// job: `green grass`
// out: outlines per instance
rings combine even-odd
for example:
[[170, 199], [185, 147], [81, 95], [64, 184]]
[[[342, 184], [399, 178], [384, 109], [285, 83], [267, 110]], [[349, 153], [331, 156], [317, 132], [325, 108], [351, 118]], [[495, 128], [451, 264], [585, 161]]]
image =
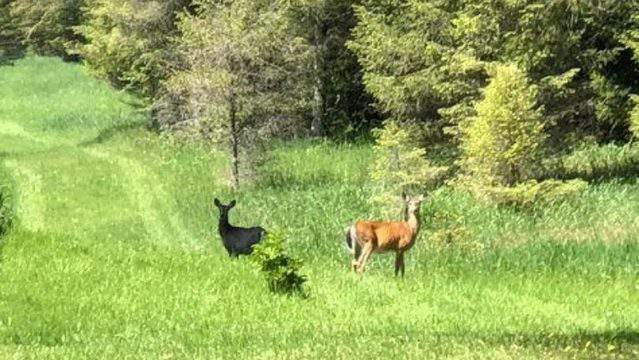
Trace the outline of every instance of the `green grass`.
[[[364, 278], [348, 273], [348, 260], [342, 248], [344, 226], [373, 212], [368, 202], [366, 169], [372, 155], [371, 146], [304, 141], [278, 145], [264, 169], [263, 180], [232, 195], [223, 178], [227, 161], [221, 154], [196, 145], [180, 146], [143, 128], [144, 116], [131, 106], [133, 99], [89, 78], [80, 67], [45, 58], [26, 58], [12, 67], [0, 67], [0, 175], [14, 193], [16, 220], [0, 251], [0, 358], [164, 358], [416, 358], [636, 358], [639, 354], [639, 185], [633, 177], [596, 182], [579, 198], [526, 213], [480, 205], [467, 195], [445, 187], [434, 193], [423, 208], [424, 230], [408, 257], [406, 279], [393, 278], [391, 256], [374, 255]], [[239, 200], [231, 215], [232, 223], [286, 230], [290, 254], [306, 262], [302, 272], [308, 276], [308, 299], [271, 295], [264, 281], [247, 259], [229, 260], [216, 234], [217, 216], [211, 201], [214, 196]], [[480, 247], [474, 252], [438, 248], [429, 240], [439, 229], [462, 226]]]

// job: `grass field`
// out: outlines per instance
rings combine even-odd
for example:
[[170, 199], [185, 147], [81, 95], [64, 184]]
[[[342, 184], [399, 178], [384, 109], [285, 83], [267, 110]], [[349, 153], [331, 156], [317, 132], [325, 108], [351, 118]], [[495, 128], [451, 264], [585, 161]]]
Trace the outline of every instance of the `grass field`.
[[[144, 113], [135, 110], [135, 100], [87, 76], [81, 67], [46, 58], [28, 58], [0, 69], [0, 178], [12, 194], [16, 218], [12, 231], [0, 242], [0, 358], [102, 358], [106, 359], [241, 358], [461, 358], [517, 359], [534, 358], [639, 358], [639, 183], [632, 177], [599, 179], [579, 198], [528, 212], [478, 205], [468, 196], [446, 187], [433, 193], [423, 207], [423, 231], [407, 258], [406, 278], [394, 279], [391, 256], [374, 256], [363, 279], [348, 272], [342, 229], [352, 220], [369, 216], [366, 165], [372, 155], [371, 146], [304, 141], [277, 147], [261, 181], [232, 196], [223, 178], [225, 157], [197, 145], [182, 146], [146, 130]], [[217, 236], [217, 213], [211, 203], [212, 196], [239, 201], [231, 216], [232, 223], [286, 230], [290, 254], [305, 261], [308, 299], [273, 295], [247, 259], [229, 260]], [[442, 247], [430, 241], [434, 233], [450, 226], [465, 228], [468, 246]]]

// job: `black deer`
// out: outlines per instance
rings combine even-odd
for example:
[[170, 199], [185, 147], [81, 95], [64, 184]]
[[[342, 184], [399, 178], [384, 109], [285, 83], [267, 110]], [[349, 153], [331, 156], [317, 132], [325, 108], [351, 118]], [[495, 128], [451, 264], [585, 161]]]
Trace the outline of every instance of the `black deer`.
[[228, 220], [228, 213], [236, 204], [235, 200], [231, 201], [231, 203], [227, 205], [222, 204], [216, 197], [214, 201], [215, 206], [219, 209], [220, 213], [218, 230], [224, 246], [231, 257], [237, 257], [240, 255], [248, 255], [252, 253], [253, 249], [252, 247], [263, 239], [267, 232], [261, 227], [257, 227], [245, 228], [232, 226]]

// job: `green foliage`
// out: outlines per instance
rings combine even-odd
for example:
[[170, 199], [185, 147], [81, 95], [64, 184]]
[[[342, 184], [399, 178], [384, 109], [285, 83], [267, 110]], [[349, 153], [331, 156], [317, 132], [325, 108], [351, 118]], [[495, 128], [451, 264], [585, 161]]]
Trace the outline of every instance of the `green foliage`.
[[594, 101], [596, 120], [610, 133], [605, 138], [614, 139], [624, 138], [621, 136], [611, 136], [617, 133], [624, 133], [627, 127], [627, 121], [630, 110], [629, 101], [629, 97], [630, 89], [617, 85], [600, 74], [594, 73], [590, 76], [592, 77], [591, 84], [596, 95]]
[[374, 147], [375, 153], [375, 158], [370, 170], [370, 174], [373, 185], [373, 194], [372, 201], [380, 211], [380, 215], [388, 216], [401, 213], [399, 208], [403, 209], [403, 195], [413, 196], [434, 188], [437, 183], [441, 181], [443, 176], [447, 172], [447, 167], [435, 166], [426, 159], [426, 150], [419, 146], [419, 128], [412, 124], [401, 124], [396, 121], [385, 121], [384, 127], [374, 131], [376, 142]]
[[484, 92], [484, 98], [475, 105], [476, 116], [462, 124], [462, 143], [463, 157], [460, 163], [464, 174], [460, 179], [474, 194], [479, 200], [500, 205], [512, 205], [522, 208], [531, 208], [536, 205], [565, 199], [584, 190], [587, 186], [586, 182], [579, 180], [565, 182], [550, 180], [539, 182], [534, 180], [541, 172], [546, 137], [542, 120], [542, 110], [537, 105], [537, 87], [529, 84], [526, 74], [514, 65], [496, 65], [491, 71], [491, 80]]
[[[312, 282], [312, 296], [303, 301], [283, 296], [273, 296], [248, 261], [230, 261], [214, 233], [216, 218], [211, 212], [210, 195], [231, 196], [231, 191], [220, 178], [226, 156], [198, 144], [174, 144], [146, 129], [121, 126], [141, 121], [128, 96], [86, 76], [81, 67], [48, 58], [26, 58], [0, 70], [0, 160], [16, 183], [18, 223], [3, 241], [0, 272], [0, 358], [68, 359], [181, 358], [406, 358], [551, 358], [634, 358], [639, 348], [635, 335], [639, 330], [639, 307], [632, 306], [637, 296], [639, 189], [635, 180], [596, 182], [570, 202], [548, 204], [531, 213], [486, 205], [447, 185], [429, 194], [420, 238], [407, 255], [407, 272], [404, 281], [392, 279], [393, 256], [372, 256], [370, 271], [362, 280], [349, 273], [347, 256], [342, 250], [344, 224], [371, 214], [366, 183], [373, 154], [372, 145], [300, 140], [275, 146], [270, 171], [278, 183], [262, 184], [233, 193], [239, 201], [231, 220], [245, 226], [259, 224], [267, 228], [286, 226], [289, 252], [304, 262], [304, 271]], [[429, 229], [464, 227], [471, 240], [485, 245], [481, 256], [453, 251], [435, 252], [429, 246]], [[427, 217], [431, 211], [453, 215], [450, 221]]]
[[[12, 226], [14, 218], [14, 206], [13, 189], [8, 186], [5, 182], [7, 182], [10, 180], [4, 174], [5, 170], [0, 168], [0, 238], [7, 233]], [[0, 246], [2, 241], [0, 240]]]
[[[629, 48], [620, 42], [621, 36], [635, 25], [629, 15], [639, 11], [639, 3], [635, 1], [541, 1], [537, 0], [507, 1], [472, 0], [468, 1], [416, 0], [367, 0], [357, 7], [358, 23], [354, 30], [350, 47], [356, 53], [363, 68], [366, 88], [374, 95], [380, 108], [395, 118], [431, 123], [457, 136], [456, 125], [472, 114], [472, 103], [481, 97], [480, 89], [486, 84], [486, 65], [495, 62], [516, 64], [530, 76], [530, 81], [540, 89], [539, 105], [544, 106], [546, 115], [542, 120], [558, 142], [565, 133], [578, 128], [589, 131], [604, 139], [624, 139], [624, 129], [626, 90], [639, 88], [639, 65], [631, 61]], [[597, 83], [596, 74], [601, 74], [607, 80]]]
[[303, 285], [307, 280], [305, 276], [298, 274], [302, 266], [302, 261], [293, 258], [285, 253], [284, 244], [284, 236], [276, 231], [268, 234], [262, 242], [254, 246], [254, 251], [251, 257], [251, 261], [255, 264], [265, 277], [270, 291], [277, 293], [288, 294], [301, 294], [303, 291]]
[[241, 179], [250, 178], [255, 167], [250, 161], [260, 158], [260, 140], [288, 132], [295, 122], [297, 112], [308, 98], [308, 89], [304, 87], [303, 67], [308, 53], [304, 41], [290, 31], [290, 10], [286, 2], [267, 0], [254, 1], [242, 0], [222, 3], [203, 1], [195, 2], [199, 12], [194, 16], [184, 15], [180, 17], [179, 27], [182, 34], [179, 40], [179, 54], [184, 64], [183, 68], [171, 76], [166, 85], [166, 91], [156, 105], [158, 115], [165, 126], [187, 130], [216, 142], [229, 152], [231, 159], [231, 182], [237, 189]]
[[463, 158], [460, 165], [471, 183], [508, 186], [531, 179], [540, 166], [545, 138], [542, 112], [536, 101], [537, 87], [530, 84], [524, 72], [513, 65], [497, 65], [491, 71], [491, 81], [485, 90], [483, 99], [475, 105], [476, 116], [469, 119], [462, 125], [462, 142]]
[[577, 177], [585, 179], [602, 180], [614, 178], [636, 178], [639, 174], [639, 148], [630, 144], [619, 145], [611, 143], [599, 146], [597, 145], [583, 146], [559, 158], [560, 164], [558, 173], [553, 175], [557, 177]]
[[17, 32], [18, 37], [23, 44], [39, 54], [55, 55], [70, 58], [67, 48], [82, 39], [73, 31], [73, 27], [78, 25], [83, 21], [81, 8], [84, 4], [84, 0], [13, 0], [9, 2], [11, 21]]
[[18, 33], [14, 23], [12, 21], [10, 14], [10, 6], [11, 0], [0, 0], [0, 65], [18, 54], [22, 48]]
[[428, 246], [440, 255], [457, 255], [471, 257], [482, 256], [487, 249], [485, 244], [478, 240], [463, 223], [461, 217], [454, 214], [442, 211], [436, 211], [428, 222], [438, 227], [428, 235]]
[[160, 82], [166, 78], [170, 70], [173, 55], [171, 37], [175, 35], [177, 30], [175, 24], [177, 13], [187, 7], [190, 1], [180, 0], [163, 1], [107, 0], [88, 0], [84, 9], [86, 19], [82, 25], [75, 27], [76, 31], [84, 37], [85, 41], [74, 50], [81, 56], [92, 71], [98, 76], [108, 80], [114, 86], [127, 89], [147, 98], [154, 98], [160, 87]]
[[346, 44], [352, 29], [357, 23], [353, 7], [359, 1], [347, 0], [296, 0], [291, 8], [292, 28], [308, 43], [310, 55], [308, 61], [304, 66], [308, 68], [308, 86], [314, 88], [313, 101], [309, 104], [312, 110], [311, 132], [312, 136], [325, 135], [336, 137], [352, 137], [360, 134], [362, 130], [368, 130], [379, 121], [379, 116], [371, 105], [373, 98], [364, 90], [361, 68], [354, 53], [347, 48]]
[[629, 126], [630, 130], [634, 137], [634, 138], [639, 139], [639, 96], [636, 96], [636, 95], [631, 98], [634, 105], [632, 108], [629, 118], [629, 122], [630, 122]]
[[510, 186], [486, 186], [479, 188], [472, 188], [475, 195], [479, 200], [497, 205], [513, 206], [520, 209], [532, 209], [532, 208], [546, 205], [550, 203], [562, 201], [572, 198], [586, 190], [588, 186], [588, 182], [578, 179], [565, 181], [555, 180], [547, 180], [539, 182], [535, 180], [530, 180]]
[[472, 53], [455, 51], [453, 38], [451, 34], [454, 16], [442, 1], [394, 1], [366, 1], [356, 8], [358, 23], [353, 32], [353, 39], [348, 46], [356, 53], [364, 71], [364, 82], [368, 91], [375, 97], [382, 110], [399, 120], [435, 121], [439, 118], [438, 110], [455, 105], [465, 98], [476, 94], [481, 79], [482, 63]]
[[633, 57], [636, 62], [639, 62], [639, 14], [635, 13], [631, 16], [631, 25], [623, 35], [622, 33], [621, 39], [622, 43], [632, 50], [633, 54]]

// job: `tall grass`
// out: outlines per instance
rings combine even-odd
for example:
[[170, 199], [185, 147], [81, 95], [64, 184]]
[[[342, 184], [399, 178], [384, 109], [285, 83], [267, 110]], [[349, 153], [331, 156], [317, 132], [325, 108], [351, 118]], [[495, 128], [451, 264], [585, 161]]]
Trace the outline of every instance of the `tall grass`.
[[[393, 278], [392, 256], [374, 255], [363, 279], [348, 272], [343, 230], [351, 221], [372, 215], [366, 173], [373, 153], [370, 144], [335, 144], [328, 141], [302, 141], [276, 145], [259, 181], [233, 193], [223, 180], [227, 158], [202, 145], [179, 145], [140, 126], [145, 119], [128, 98], [85, 76], [80, 67], [45, 58], [30, 58], [0, 69], [0, 160], [10, 176], [19, 222], [6, 237], [0, 269], [0, 357], [33, 358], [375, 358], [563, 358], [632, 357], [639, 355], [638, 267], [639, 187], [634, 179], [599, 181], [578, 198], [527, 212], [478, 204], [467, 194], [447, 187], [431, 193], [422, 210], [423, 229], [415, 247], [408, 253], [406, 279]], [[216, 234], [217, 215], [211, 198], [239, 200], [229, 217], [232, 224], [284, 230], [290, 255], [305, 262], [301, 272], [308, 277], [306, 299], [272, 295], [255, 268], [245, 259], [229, 260]], [[432, 240], [445, 229], [464, 229], [444, 247]]]

